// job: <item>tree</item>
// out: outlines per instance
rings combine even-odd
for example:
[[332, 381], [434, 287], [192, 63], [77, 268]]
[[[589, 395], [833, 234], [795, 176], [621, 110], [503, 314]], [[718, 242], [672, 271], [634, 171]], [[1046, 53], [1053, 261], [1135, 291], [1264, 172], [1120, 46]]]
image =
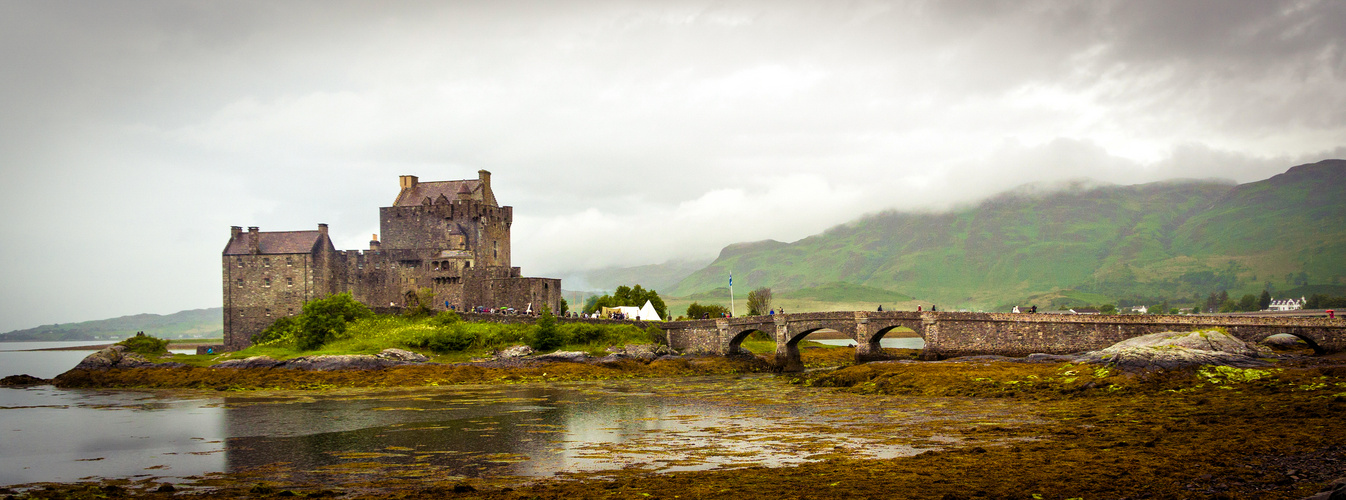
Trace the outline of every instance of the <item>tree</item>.
[[535, 324], [529, 338], [529, 346], [538, 351], [546, 351], [553, 350], [561, 346], [562, 339], [558, 329], [556, 320], [550, 309], [544, 306], [541, 315]]
[[567, 300], [563, 297], [560, 301], [560, 312], [563, 316], [569, 312], [569, 308]]
[[1265, 310], [1269, 308], [1272, 298], [1269, 290], [1264, 289], [1258, 301], [1258, 310]]
[[696, 302], [692, 302], [688, 307], [686, 312], [689, 319], [714, 318], [722, 317], [730, 312], [725, 306], [712, 304], [702, 305]]
[[1111, 304], [1105, 304], [1101, 306], [1100, 305], [1099, 310], [1101, 314], [1114, 314], [1118, 311], [1115, 306]]
[[770, 288], [762, 287], [749, 292], [748, 297], [748, 304], [749, 310], [748, 315], [760, 315], [765, 314], [771, 309], [772, 296], [772, 292]]
[[667, 306], [655, 290], [647, 290], [638, 284], [633, 287], [620, 286], [610, 295], [604, 295], [600, 297], [592, 297], [586, 301], [583, 312], [589, 314], [600, 312], [603, 307], [617, 307], [621, 306], [642, 307], [646, 301], [650, 302], [661, 318], [668, 318]]
[[1237, 305], [1237, 310], [1241, 312], [1255, 311], [1258, 310], [1258, 297], [1252, 294], [1246, 294], [1241, 297]]

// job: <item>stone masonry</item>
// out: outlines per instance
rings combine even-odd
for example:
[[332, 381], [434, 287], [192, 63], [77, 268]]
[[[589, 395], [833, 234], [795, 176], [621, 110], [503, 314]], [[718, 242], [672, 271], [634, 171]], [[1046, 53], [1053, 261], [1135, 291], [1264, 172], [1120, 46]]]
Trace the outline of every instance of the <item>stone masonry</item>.
[[256, 227], [232, 227], [230, 239], [222, 255], [225, 347], [233, 351], [250, 345], [250, 338], [280, 317], [298, 313], [305, 302], [338, 293], [351, 293], [355, 299], [371, 307], [414, 305], [416, 291], [427, 288], [434, 293], [433, 309], [466, 311], [476, 307], [559, 310], [561, 297], [560, 279], [523, 277], [519, 268], [510, 266], [510, 232], [514, 207], [498, 205], [491, 187], [489, 171], [481, 170], [477, 179], [422, 182], [415, 176], [400, 176], [398, 195], [391, 206], [379, 208], [382, 242], [375, 234], [367, 250], [336, 251], [324, 223], [315, 231], [262, 232]]
[[1290, 334], [1306, 340], [1318, 352], [1340, 352], [1346, 349], [1346, 319], [1146, 315], [1081, 315], [891, 311], [887, 312], [826, 312], [670, 322], [661, 325], [672, 348], [686, 352], [703, 352], [729, 355], [741, 352], [740, 344], [751, 332], [760, 331], [773, 337], [777, 344], [776, 361], [785, 371], [802, 371], [797, 344], [808, 334], [823, 329], [836, 330], [857, 341], [856, 355], [858, 362], [883, 358], [879, 342], [889, 332], [902, 327], [912, 330], [925, 340], [922, 358], [935, 359], [971, 355], [1023, 356], [1034, 353], [1065, 354], [1100, 349], [1131, 337], [1167, 331], [1188, 331], [1218, 327], [1245, 341], [1257, 342], [1275, 334]]

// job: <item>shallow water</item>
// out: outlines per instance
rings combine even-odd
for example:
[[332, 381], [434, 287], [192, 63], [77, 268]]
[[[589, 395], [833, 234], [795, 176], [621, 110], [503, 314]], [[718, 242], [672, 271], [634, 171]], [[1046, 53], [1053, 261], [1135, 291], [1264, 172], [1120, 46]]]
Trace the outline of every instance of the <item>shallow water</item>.
[[[882, 348], [922, 349], [926, 346], [923, 338], [915, 337], [885, 337], [880, 339], [880, 344]], [[855, 347], [856, 341], [849, 339], [808, 339], [811, 341], [827, 345], [846, 346]]]
[[749, 466], [777, 466], [838, 456], [882, 458], [909, 455], [959, 442], [953, 428], [1028, 420], [1023, 402], [936, 398], [860, 397], [789, 385], [779, 377], [758, 376], [609, 381], [579, 383], [312, 392], [209, 393], [174, 391], [64, 391], [48, 387], [0, 390], [0, 431], [5, 433], [0, 459], [0, 485], [99, 477], [153, 477], [177, 480], [216, 472], [255, 473], [270, 480], [335, 483], [399, 477], [515, 479], [630, 468], [664, 471]]

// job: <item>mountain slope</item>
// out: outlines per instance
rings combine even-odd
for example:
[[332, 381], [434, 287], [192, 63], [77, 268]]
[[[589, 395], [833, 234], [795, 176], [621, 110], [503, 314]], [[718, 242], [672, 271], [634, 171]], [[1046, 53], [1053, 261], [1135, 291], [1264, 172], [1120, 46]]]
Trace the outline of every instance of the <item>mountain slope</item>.
[[0, 334], [0, 341], [50, 341], [107, 339], [111, 337], [126, 337], [141, 331], [160, 338], [217, 338], [223, 335], [223, 318], [222, 307], [181, 311], [170, 315], [140, 314], [109, 319], [54, 325], [47, 325]]
[[1332, 160], [1293, 168], [1271, 179], [1237, 186], [1212, 181], [1174, 181], [1132, 186], [1089, 187], [1080, 185], [1045, 194], [1024, 190], [1007, 193], [968, 209], [936, 214], [890, 212], [868, 216], [796, 242], [729, 252], [729, 248], [713, 263], [680, 282], [671, 293], [685, 295], [722, 286], [730, 269], [743, 287], [769, 286], [784, 291], [834, 282], [848, 282], [905, 293], [954, 307], [989, 308], [1052, 291], [1074, 289], [1112, 296], [1189, 297], [1222, 288], [1260, 290], [1265, 280], [1283, 286], [1285, 274], [1304, 270], [1321, 280], [1346, 274], [1346, 196], [1346, 161]]

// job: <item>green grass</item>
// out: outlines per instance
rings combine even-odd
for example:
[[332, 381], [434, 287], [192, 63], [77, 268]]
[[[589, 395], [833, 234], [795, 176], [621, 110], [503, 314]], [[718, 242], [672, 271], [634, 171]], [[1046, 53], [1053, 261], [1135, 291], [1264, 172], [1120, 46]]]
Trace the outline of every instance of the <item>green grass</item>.
[[[195, 366], [204, 366], [230, 359], [240, 359], [256, 356], [268, 356], [279, 360], [318, 355], [376, 354], [387, 348], [399, 348], [427, 355], [432, 361], [448, 363], [469, 361], [475, 358], [490, 357], [495, 351], [526, 343], [534, 329], [532, 325], [507, 324], [488, 322], [448, 322], [435, 318], [412, 318], [401, 316], [378, 315], [349, 323], [346, 333], [314, 350], [299, 350], [293, 338], [282, 338], [238, 351], [217, 355], [174, 356], [172, 360]], [[565, 323], [557, 326], [564, 343], [556, 350], [582, 351], [595, 355], [605, 355], [607, 347], [633, 344], [651, 344], [659, 341], [658, 332], [643, 330], [631, 325], [596, 325], [581, 323]], [[460, 349], [435, 349], [429, 341], [439, 335], [454, 335], [470, 340]]]

